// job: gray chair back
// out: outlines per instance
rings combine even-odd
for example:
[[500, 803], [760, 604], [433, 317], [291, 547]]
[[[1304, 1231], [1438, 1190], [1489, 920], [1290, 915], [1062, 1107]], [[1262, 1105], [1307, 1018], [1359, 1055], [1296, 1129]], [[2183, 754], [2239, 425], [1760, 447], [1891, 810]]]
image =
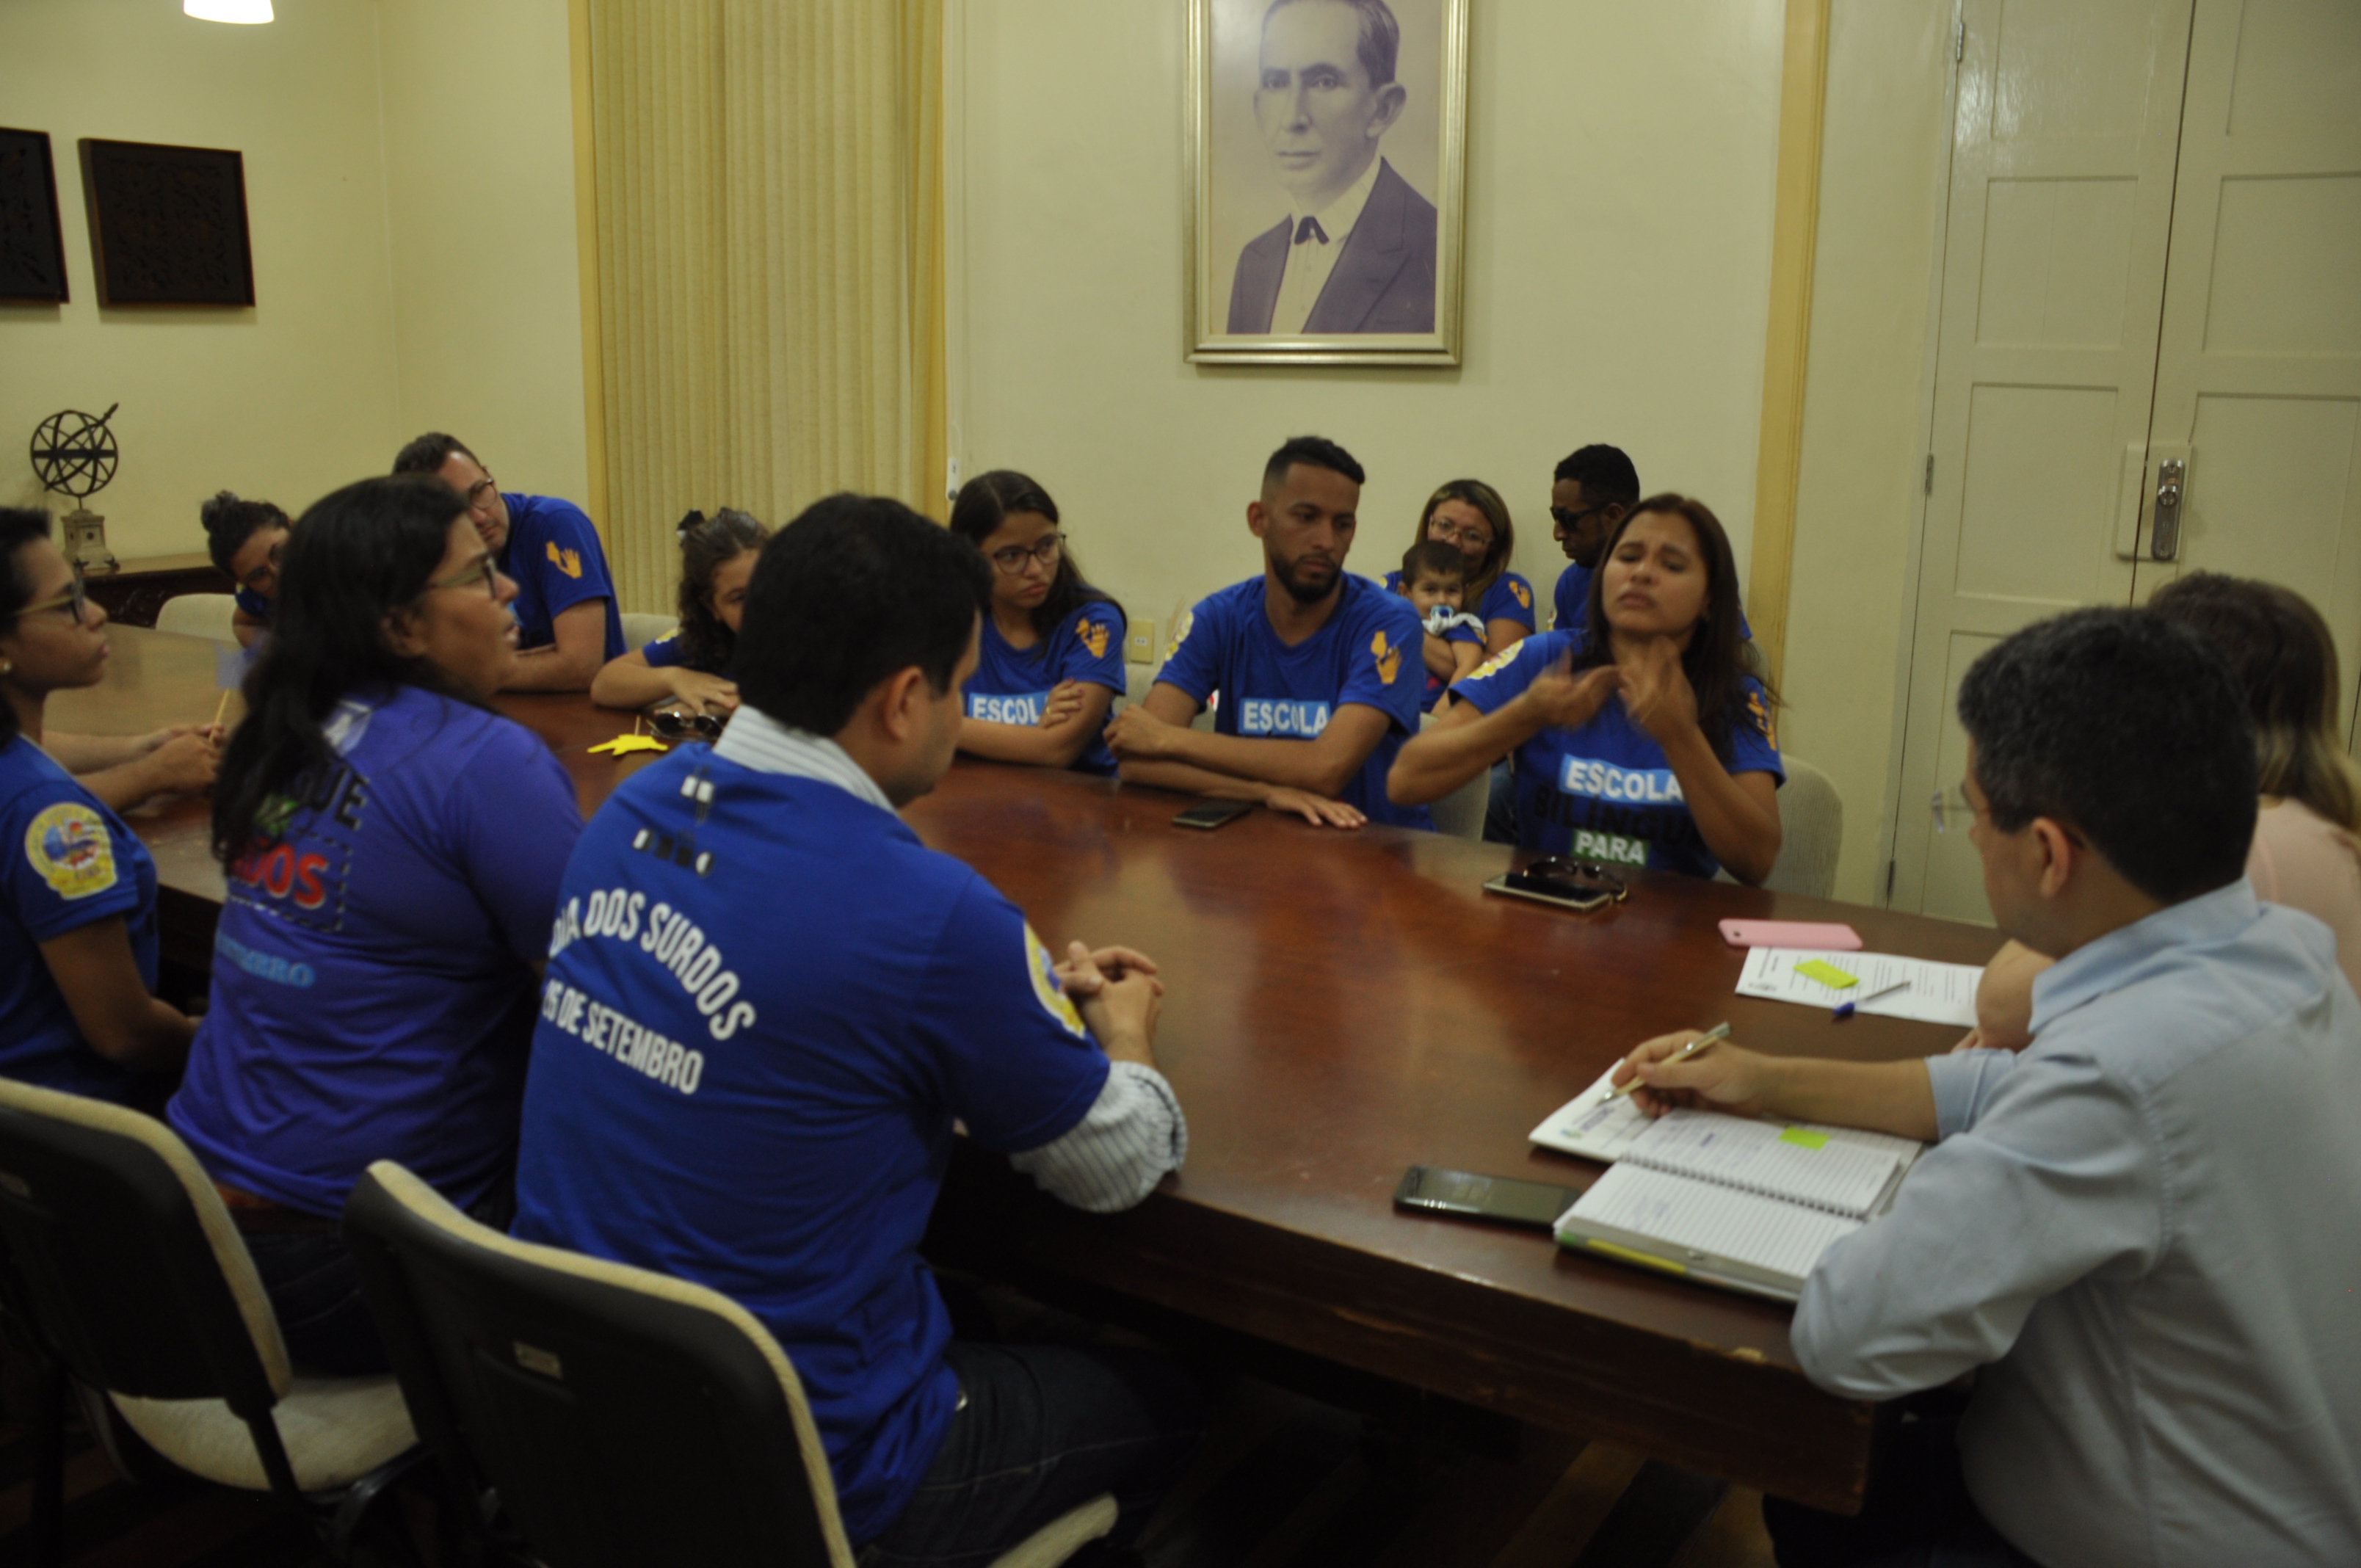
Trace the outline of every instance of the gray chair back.
[[1780, 855], [1764, 885], [1772, 890], [1824, 898], [1832, 895], [1843, 836], [1843, 807], [1839, 795], [1826, 773], [1789, 752], [1781, 758], [1787, 780], [1778, 793], [1783, 838]]

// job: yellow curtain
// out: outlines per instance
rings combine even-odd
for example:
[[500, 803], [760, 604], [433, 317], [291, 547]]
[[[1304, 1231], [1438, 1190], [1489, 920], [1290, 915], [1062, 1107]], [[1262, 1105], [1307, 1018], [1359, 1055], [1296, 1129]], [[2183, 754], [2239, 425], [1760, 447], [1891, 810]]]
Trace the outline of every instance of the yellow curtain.
[[939, 117], [942, 0], [588, 0], [587, 15], [603, 391], [608, 548], [625, 607], [669, 608], [679, 561], [671, 527], [686, 509], [739, 506], [776, 527], [819, 496], [843, 489], [893, 495], [939, 516], [943, 446]]

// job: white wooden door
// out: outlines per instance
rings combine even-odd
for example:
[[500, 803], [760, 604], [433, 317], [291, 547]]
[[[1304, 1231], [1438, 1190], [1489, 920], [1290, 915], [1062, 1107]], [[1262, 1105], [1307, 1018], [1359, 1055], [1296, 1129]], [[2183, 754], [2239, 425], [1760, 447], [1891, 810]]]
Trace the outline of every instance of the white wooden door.
[[2335, 631], [2348, 706], [2361, 681], [2361, 0], [2200, 0], [2191, 39], [2147, 480], [2149, 511], [2163, 463], [2184, 463], [2179, 538], [2149, 522], [2137, 567], [2138, 600], [2184, 569], [2198, 567], [2279, 582], [2306, 596]]
[[1938, 791], [1956, 804], [1966, 745], [1953, 716], [1958, 683], [1976, 655], [2019, 627], [2081, 604], [2130, 602], [2172, 214], [2174, 164], [2190, 31], [2191, 0], [1965, 0], [1938, 335], [1932, 457], [1910, 665], [1892, 904], [1958, 919], [1990, 920], [1963, 809], [1938, 834], [1929, 805]]

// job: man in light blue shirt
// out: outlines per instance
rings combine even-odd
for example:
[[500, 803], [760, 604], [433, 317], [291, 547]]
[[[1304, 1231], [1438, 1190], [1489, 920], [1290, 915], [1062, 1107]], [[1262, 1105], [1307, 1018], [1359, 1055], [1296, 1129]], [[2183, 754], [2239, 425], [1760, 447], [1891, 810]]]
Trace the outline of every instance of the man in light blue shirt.
[[2333, 934], [2309, 915], [2257, 903], [2242, 872], [2256, 811], [2255, 749], [2242, 698], [2215, 656], [2174, 627], [2137, 610], [2083, 610], [2019, 631], [1976, 662], [1958, 699], [1971, 744], [1966, 788], [1990, 902], [2001, 930], [2059, 961], [2035, 984], [2035, 1041], [2022, 1055], [1972, 1050], [1917, 1062], [1871, 1064], [1772, 1058], [1728, 1047], [1674, 1068], [1652, 1065], [1693, 1036], [1651, 1041], [1635, 1053], [1649, 1110], [1703, 1101], [1738, 1111], [1854, 1124], [1940, 1141], [1916, 1164], [1888, 1215], [1831, 1246], [1806, 1284], [1792, 1330], [1797, 1359], [1819, 1385], [1853, 1397], [1896, 1397], [1979, 1373], [1959, 1422], [1909, 1424], [1858, 1520], [1766, 1502], [1782, 1563], [2279, 1564], [2361, 1562], [2361, 1006], [2337, 966]]

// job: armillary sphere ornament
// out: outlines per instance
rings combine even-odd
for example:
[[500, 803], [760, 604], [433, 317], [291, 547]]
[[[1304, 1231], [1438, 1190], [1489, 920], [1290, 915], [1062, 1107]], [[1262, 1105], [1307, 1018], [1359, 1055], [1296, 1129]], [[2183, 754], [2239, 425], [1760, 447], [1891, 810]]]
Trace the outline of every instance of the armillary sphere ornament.
[[65, 527], [64, 552], [71, 563], [83, 571], [113, 572], [118, 564], [104, 543], [104, 517], [91, 512], [81, 503], [112, 482], [120, 454], [107, 422], [120, 406], [117, 402], [98, 417], [73, 409], [59, 411], [41, 422], [32, 437], [30, 456], [36, 475], [46, 489], [71, 498], [77, 503], [61, 520]]

